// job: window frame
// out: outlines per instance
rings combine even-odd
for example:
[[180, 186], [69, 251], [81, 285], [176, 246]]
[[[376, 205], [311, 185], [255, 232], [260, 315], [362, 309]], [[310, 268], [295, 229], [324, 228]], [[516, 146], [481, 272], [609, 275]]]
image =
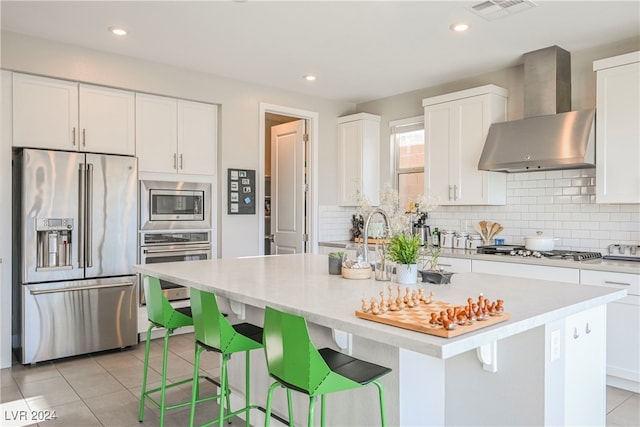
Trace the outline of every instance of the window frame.
[[[397, 134], [410, 132], [418, 130], [422, 130], [424, 133], [424, 115], [420, 115], [403, 119], [391, 121], [389, 122], [390, 132], [390, 141], [392, 156], [392, 163], [394, 182], [394, 189], [399, 192], [399, 183], [400, 175], [404, 174], [421, 173], [419, 172], [425, 173], [424, 162], [422, 167], [400, 168], [399, 163], [400, 157], [399, 152], [399, 148], [396, 137]], [[425, 145], [426, 147], [426, 141], [423, 141]]]

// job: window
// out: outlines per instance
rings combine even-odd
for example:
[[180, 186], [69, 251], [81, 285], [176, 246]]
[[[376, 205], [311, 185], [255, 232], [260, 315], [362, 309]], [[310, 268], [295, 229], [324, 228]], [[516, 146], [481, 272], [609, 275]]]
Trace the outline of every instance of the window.
[[395, 187], [398, 191], [401, 209], [408, 209], [410, 201], [414, 200], [419, 196], [424, 194], [424, 120], [422, 116], [401, 120], [391, 122], [391, 143], [394, 154], [395, 182]]

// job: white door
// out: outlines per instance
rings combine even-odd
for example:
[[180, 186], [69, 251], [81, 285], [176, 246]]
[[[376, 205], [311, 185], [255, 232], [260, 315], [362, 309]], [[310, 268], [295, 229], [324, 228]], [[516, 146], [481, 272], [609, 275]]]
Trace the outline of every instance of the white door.
[[305, 252], [306, 228], [305, 214], [306, 192], [305, 167], [305, 120], [297, 121], [271, 127], [271, 200], [272, 204], [271, 223], [273, 238], [271, 245], [271, 254], [289, 254]]

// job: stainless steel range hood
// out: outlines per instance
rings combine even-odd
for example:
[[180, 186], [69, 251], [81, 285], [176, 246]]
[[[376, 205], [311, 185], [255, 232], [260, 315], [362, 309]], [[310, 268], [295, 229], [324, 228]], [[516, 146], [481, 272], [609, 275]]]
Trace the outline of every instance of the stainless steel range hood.
[[525, 119], [514, 121], [492, 124], [489, 131], [478, 166], [480, 170], [508, 172], [586, 168], [595, 167], [595, 143], [594, 130], [595, 109], [570, 111], [571, 88], [570, 75], [570, 53], [556, 46], [524, 54], [524, 83]]

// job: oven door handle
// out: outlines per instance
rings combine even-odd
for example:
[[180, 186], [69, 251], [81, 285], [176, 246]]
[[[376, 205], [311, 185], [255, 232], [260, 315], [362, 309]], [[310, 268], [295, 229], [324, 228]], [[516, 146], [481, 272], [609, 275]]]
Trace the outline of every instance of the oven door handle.
[[151, 248], [147, 248], [143, 249], [143, 253], [146, 254], [172, 253], [178, 254], [183, 253], [190, 253], [194, 251], [210, 250], [212, 246], [208, 245], [199, 245], [195, 246], [191, 244], [189, 247], [181, 248], [163, 249]]

